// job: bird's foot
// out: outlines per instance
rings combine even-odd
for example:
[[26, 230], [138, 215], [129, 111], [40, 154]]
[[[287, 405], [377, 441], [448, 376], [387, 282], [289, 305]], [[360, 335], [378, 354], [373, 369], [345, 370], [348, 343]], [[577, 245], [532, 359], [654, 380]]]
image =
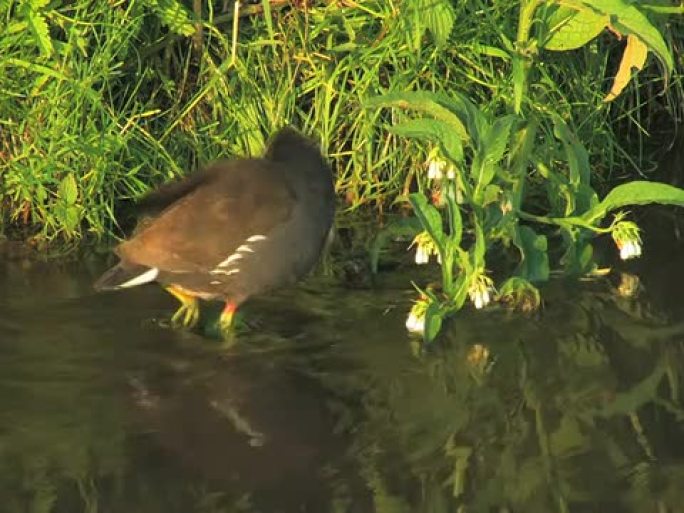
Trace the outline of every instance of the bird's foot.
[[181, 302], [181, 306], [174, 314], [171, 319], [172, 326], [176, 327], [193, 328], [197, 323], [200, 316], [200, 312], [198, 300], [193, 296], [188, 295], [177, 288], [171, 286], [166, 288], [167, 291], [173, 295]]
[[174, 314], [171, 319], [171, 324], [175, 327], [192, 328], [197, 324], [200, 315], [199, 306], [196, 300], [191, 303], [183, 304]]

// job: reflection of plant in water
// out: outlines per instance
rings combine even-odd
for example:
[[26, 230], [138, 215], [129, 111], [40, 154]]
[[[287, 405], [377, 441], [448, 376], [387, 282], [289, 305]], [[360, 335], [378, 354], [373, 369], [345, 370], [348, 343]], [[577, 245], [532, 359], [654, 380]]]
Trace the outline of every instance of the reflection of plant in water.
[[4, 358], [7, 364], [0, 385], [3, 407], [0, 413], [0, 424], [4, 427], [0, 436], [0, 489], [3, 499], [2, 510], [7, 512], [30, 511], [36, 513], [48, 513], [54, 511], [59, 496], [80, 505], [78, 511], [97, 511], [98, 493], [93, 482], [101, 478], [119, 475], [124, 466], [123, 449], [123, 431], [114, 397], [101, 395], [102, 387], [107, 385], [105, 377], [89, 371], [89, 366], [74, 365], [75, 346], [87, 338], [82, 331], [72, 328], [69, 350], [48, 336], [37, 346], [21, 337], [13, 340], [11, 352], [5, 348]]
[[[680, 404], [682, 352], [676, 341], [684, 334], [684, 326], [670, 326], [662, 316], [652, 314], [646, 304], [621, 296], [602, 282], [592, 287], [597, 290], [580, 298], [556, 298], [542, 320], [532, 323], [493, 314], [485, 323], [475, 322], [476, 316], [462, 316], [446, 336], [445, 344], [424, 353], [417, 366], [372, 367], [375, 374], [364, 381], [367, 420], [360, 426], [357, 453], [376, 504], [387, 505], [378, 511], [497, 511], [564, 512], [582, 511], [600, 505], [606, 511], [676, 511], [684, 499], [681, 483], [684, 466], [667, 460], [672, 448], [661, 443], [663, 430], [678, 430], [684, 420], [684, 410]], [[502, 333], [513, 333], [514, 339], [500, 339]], [[669, 441], [677, 438], [671, 431]]]

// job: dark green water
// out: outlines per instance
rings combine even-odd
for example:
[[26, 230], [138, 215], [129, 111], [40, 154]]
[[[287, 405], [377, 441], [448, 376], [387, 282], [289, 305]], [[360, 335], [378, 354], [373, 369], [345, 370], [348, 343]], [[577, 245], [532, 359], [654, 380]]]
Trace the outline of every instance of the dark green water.
[[494, 307], [482, 313], [464, 309], [432, 350], [420, 352], [404, 332], [404, 319], [413, 295], [407, 277], [385, 275], [382, 286], [355, 289], [320, 281], [251, 302], [245, 310], [255, 327], [230, 348], [195, 334], [165, 328], [161, 322], [175, 309], [175, 301], [155, 286], [106, 295], [93, 295], [90, 284], [106, 264], [98, 260], [67, 264], [40, 264], [5, 255], [0, 265], [0, 512], [110, 513], [329, 512], [684, 512], [684, 408], [682, 404], [684, 360], [684, 244], [674, 239], [671, 218], [657, 215], [646, 235], [646, 254], [640, 263], [618, 264], [617, 270], [640, 276], [641, 288], [636, 298], [621, 295], [619, 271], [607, 279], [571, 286], [557, 282], [548, 287], [544, 310], [536, 317], [516, 317]]

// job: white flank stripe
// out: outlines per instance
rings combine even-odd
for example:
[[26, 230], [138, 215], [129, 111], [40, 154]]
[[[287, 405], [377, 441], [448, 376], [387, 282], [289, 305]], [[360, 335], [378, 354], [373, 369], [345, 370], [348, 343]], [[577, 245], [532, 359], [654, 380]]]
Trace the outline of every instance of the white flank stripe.
[[254, 253], [254, 251], [250, 246], [246, 245], [242, 245], [238, 247], [236, 251], [240, 252], [241, 251], [243, 252]]
[[250, 236], [248, 239], [245, 240], [248, 242], [256, 242], [266, 240], [267, 238], [266, 236], [257, 234], [257, 235]]
[[223, 282], [216, 280], [210, 282], [211, 285], [219, 285]]
[[217, 267], [225, 267], [234, 262], [243, 258], [243, 255], [236, 253], [230, 255], [230, 256], [220, 263], [219, 263]]
[[158, 268], [151, 268], [143, 273], [119, 285], [118, 288], [126, 288], [144, 284], [155, 280], [159, 272]]
[[210, 274], [215, 274], [213, 275], [219, 274], [223, 274], [228, 276], [234, 274], [238, 273], [241, 271], [238, 269], [225, 270], [223, 269], [217, 268], [211, 271], [210, 270]]

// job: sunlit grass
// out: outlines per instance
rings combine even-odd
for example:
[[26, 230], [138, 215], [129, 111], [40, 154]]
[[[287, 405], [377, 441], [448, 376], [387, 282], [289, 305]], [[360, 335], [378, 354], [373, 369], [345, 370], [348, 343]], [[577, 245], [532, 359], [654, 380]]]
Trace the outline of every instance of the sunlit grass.
[[[400, 4], [375, 0], [346, 5], [320, 4], [304, 10], [276, 5], [269, 7], [271, 18], [258, 13], [232, 20], [232, 5], [224, 13], [218, 4], [205, 11], [201, 45], [193, 47], [193, 39], [182, 17], [165, 15], [146, 3], [104, 5], [92, 0], [82, 0], [57, 9], [40, 11], [48, 24], [51, 52], [20, 22], [18, 2], [9, 2], [0, 17], [11, 28], [0, 37], [0, 157], [3, 231], [18, 230], [20, 236], [58, 242], [118, 236], [118, 205], [141, 195], [156, 184], [191, 171], [217, 157], [260, 153], [267, 137], [275, 129], [289, 122], [319, 139], [336, 170], [336, 188], [348, 211], [366, 208], [383, 211], [408, 192], [426, 158], [425, 148], [389, 135], [385, 129], [394, 121], [387, 115], [362, 108], [368, 98], [391, 91], [422, 90], [457, 91], [468, 96], [486, 112], [497, 112], [511, 100], [510, 63], [498, 49], [513, 35], [518, 2], [495, 3], [473, 0], [454, 4], [456, 20], [447, 45], [437, 46], [427, 32], [416, 38], [416, 19]], [[628, 94], [609, 105], [602, 103], [600, 76], [607, 82], [612, 74], [609, 51], [596, 52], [596, 45], [619, 44], [600, 40], [579, 52], [543, 55], [542, 79], [529, 99], [537, 110], [552, 110], [577, 121], [576, 131], [590, 150], [595, 173], [606, 178], [642, 172], [651, 156], [645, 149], [652, 118], [681, 120], [682, 74], [673, 76], [663, 92], [662, 82], [644, 73]], [[67, 176], [74, 177], [76, 197], [67, 204], [59, 192], [68, 190]], [[620, 139], [623, 132], [638, 142], [625, 148]], [[681, 45], [681, 36], [672, 28], [671, 45]]]

